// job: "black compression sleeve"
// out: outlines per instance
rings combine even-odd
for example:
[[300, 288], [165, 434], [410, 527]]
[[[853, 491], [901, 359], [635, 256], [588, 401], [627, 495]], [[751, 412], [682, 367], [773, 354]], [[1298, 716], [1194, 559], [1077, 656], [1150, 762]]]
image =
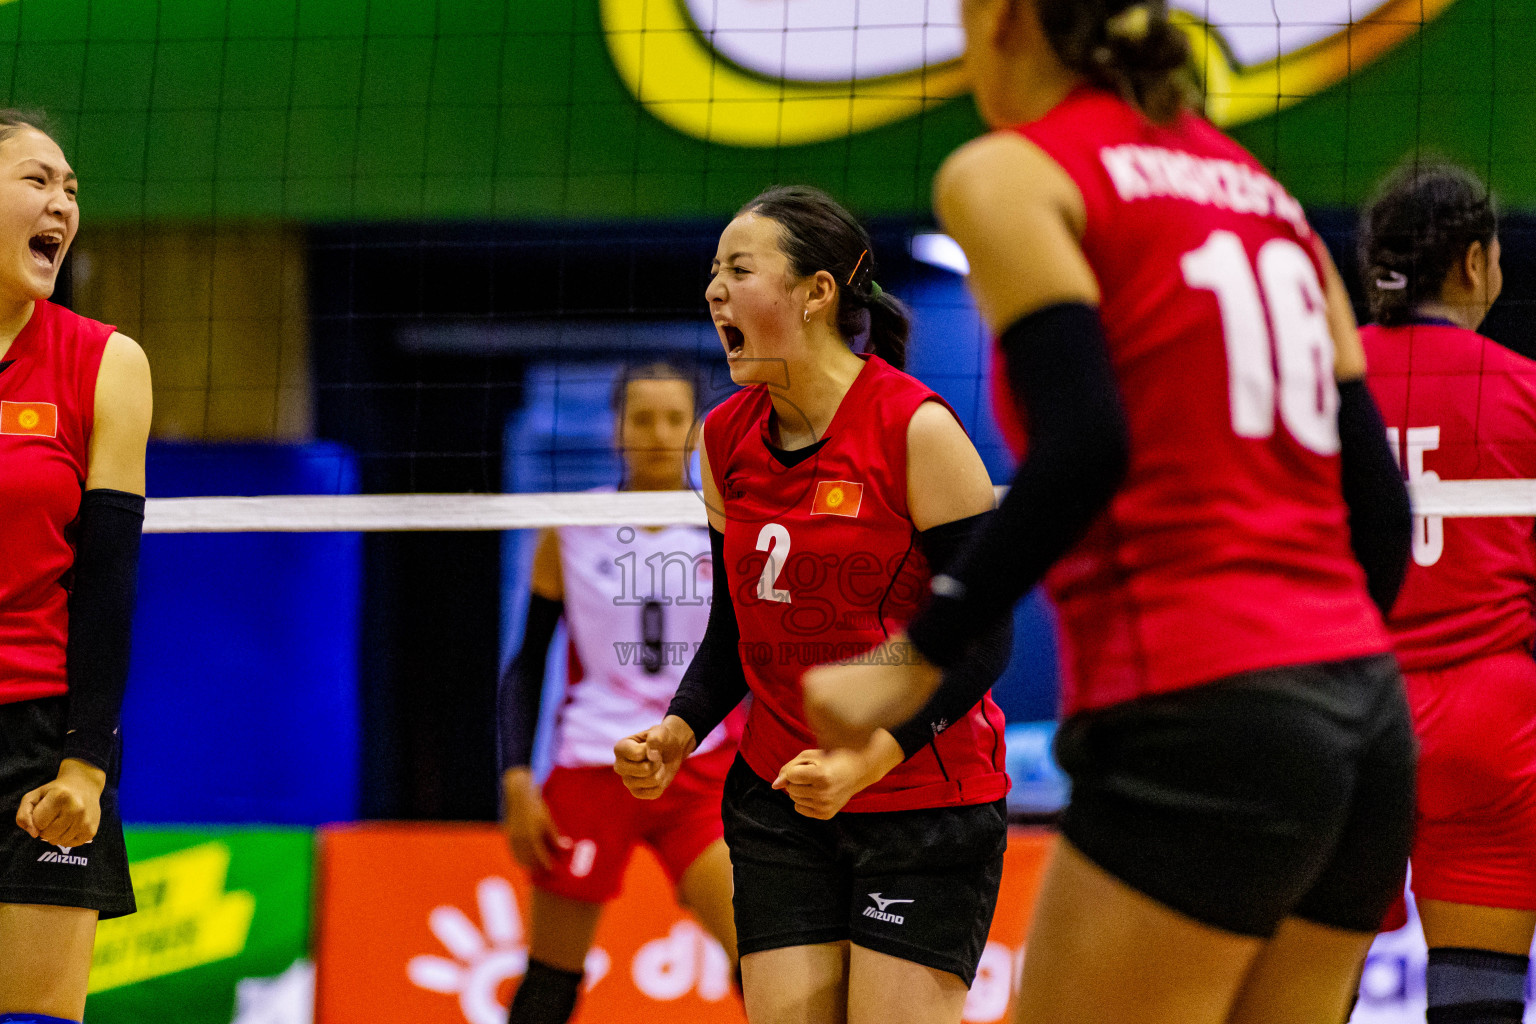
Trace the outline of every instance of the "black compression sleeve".
[[[891, 731], [908, 759], [926, 746], [934, 737], [972, 710], [1006, 668], [1012, 652], [1012, 610], [1010, 606], [996, 617], [988, 627], [979, 632], [962, 655], [945, 670], [940, 686], [928, 703], [913, 719]], [[950, 568], [968, 540], [996, 515], [992, 511], [931, 528], [919, 533], [919, 541], [932, 572], [939, 573]]]
[[563, 602], [532, 594], [529, 601], [522, 644], [517, 654], [508, 664], [500, 676], [497, 695], [498, 741], [500, 769], [504, 772], [510, 768], [526, 766], [530, 763], [538, 721], [548, 652], [557, 625], [563, 613]]
[[83, 493], [77, 524], [76, 548], [69, 602], [69, 625], [67, 645], [68, 721], [63, 756], [86, 761], [106, 771], [110, 768], [127, 680], [139, 552], [145, 506], [145, 497], [109, 489], [92, 489]]
[[712, 603], [704, 636], [678, 687], [667, 712], [680, 718], [689, 725], [698, 744], [738, 706], [749, 690], [740, 659], [740, 632], [731, 597], [725, 561], [723, 534], [711, 527], [709, 531], [712, 557]]
[[1038, 583], [1048, 568], [1084, 535], [1123, 482], [1129, 459], [1128, 425], [1098, 312], [1083, 303], [1053, 305], [1027, 316], [1007, 329], [1000, 338], [1012, 398], [1026, 421], [1028, 450], [995, 517], [967, 546], [954, 569], [933, 579], [933, 601], [909, 626], [909, 636], [920, 653], [943, 668], [958, 659], [976, 634]]
[[1340, 405], [1338, 414], [1341, 448], [1343, 498], [1348, 507], [1352, 548], [1366, 575], [1368, 591], [1384, 616], [1389, 613], [1406, 575], [1412, 540], [1412, 512], [1402, 472], [1387, 442], [1386, 427], [1365, 383], [1359, 379], [1339, 384]]

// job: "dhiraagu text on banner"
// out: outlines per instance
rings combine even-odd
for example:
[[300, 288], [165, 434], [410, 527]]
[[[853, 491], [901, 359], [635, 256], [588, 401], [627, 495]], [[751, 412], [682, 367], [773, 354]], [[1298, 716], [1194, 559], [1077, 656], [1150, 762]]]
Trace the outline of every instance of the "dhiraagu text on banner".
[[269, 1004], [296, 1001], [303, 1006], [312, 991], [308, 954], [313, 834], [306, 829], [229, 828], [127, 829], [127, 842], [138, 913], [99, 925], [90, 979], [87, 1018], [95, 1024], [132, 1024], [173, 1020], [178, 1024], [226, 1024], [243, 1019], [278, 1020]]
[[[93, 221], [150, 219], [431, 220], [645, 220], [720, 217], [768, 183], [795, 180], [827, 187], [862, 214], [927, 217], [931, 175], [946, 154], [982, 130], [964, 82], [957, 0], [462, 0], [443, 4], [371, 3], [361, 0], [12, 0], [0, 3], [0, 86], [6, 103], [47, 109], [82, 180], [81, 204]], [[1529, 53], [1536, 51], [1536, 20], [1522, 5], [1470, 0], [1173, 0], [1174, 15], [1193, 40], [1211, 119], [1238, 135], [1306, 205], [1354, 203], [1403, 156], [1425, 149], [1475, 165], [1515, 206], [1536, 202], [1536, 161], [1530, 161]]]

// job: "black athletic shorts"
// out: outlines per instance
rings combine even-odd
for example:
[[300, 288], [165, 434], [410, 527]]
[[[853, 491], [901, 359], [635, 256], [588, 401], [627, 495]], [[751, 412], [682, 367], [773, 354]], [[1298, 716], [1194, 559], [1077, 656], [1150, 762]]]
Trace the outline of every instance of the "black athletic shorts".
[[1064, 837], [1093, 862], [1137, 890], [1197, 921], [1235, 933], [1267, 938], [1287, 915], [1358, 932], [1374, 932], [1402, 888], [1414, 821], [1416, 746], [1403, 684], [1394, 658], [1382, 656], [1248, 673], [1177, 692], [1142, 697], [1104, 709], [1080, 713], [1063, 722], [1056, 741], [1056, 758], [1072, 781], [1072, 797], [1061, 822]]
[[986, 943], [999, 892], [1007, 836], [1005, 802], [893, 812], [840, 813], [827, 822], [799, 815], [787, 793], [774, 790], [738, 756], [726, 779], [722, 808], [725, 838], [730, 850], [735, 884], [734, 903], [738, 945], [741, 955], [779, 948], [849, 940], [862, 947], [955, 974], [970, 986]]
[[61, 848], [31, 837], [15, 823], [15, 815], [25, 794], [57, 777], [65, 733], [67, 698], [62, 696], [0, 704], [0, 903], [52, 905], [96, 909], [102, 920], [134, 913], [135, 905], [117, 800], [121, 748], [115, 752], [101, 800], [101, 821], [95, 840], [83, 847]]

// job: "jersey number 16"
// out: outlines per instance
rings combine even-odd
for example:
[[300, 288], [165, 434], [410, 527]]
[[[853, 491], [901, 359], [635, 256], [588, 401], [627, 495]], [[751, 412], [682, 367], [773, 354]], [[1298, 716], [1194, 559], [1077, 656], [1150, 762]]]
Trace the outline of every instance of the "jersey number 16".
[[1241, 238], [1229, 231], [1217, 230], [1198, 248], [1182, 256], [1181, 266], [1186, 283], [1193, 288], [1215, 292], [1221, 319], [1227, 358], [1231, 420], [1234, 432], [1242, 438], [1265, 439], [1274, 435], [1276, 410], [1292, 437], [1307, 449], [1324, 456], [1338, 454], [1340, 445], [1337, 423], [1338, 394], [1333, 375], [1334, 344], [1327, 317], [1325, 296], [1312, 260], [1301, 246], [1286, 238], [1271, 239], [1260, 248], [1256, 261], [1250, 261]]

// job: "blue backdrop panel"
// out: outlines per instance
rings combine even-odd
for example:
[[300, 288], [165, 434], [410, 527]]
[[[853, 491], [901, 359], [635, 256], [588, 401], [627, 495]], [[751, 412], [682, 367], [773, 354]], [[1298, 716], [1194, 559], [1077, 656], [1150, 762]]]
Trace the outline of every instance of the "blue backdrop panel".
[[[251, 822], [311, 824], [356, 818], [359, 804], [359, 723], [358, 690], [362, 544], [356, 533], [147, 535], [143, 544], [131, 671], [123, 722], [125, 759], [121, 795], [123, 818], [139, 822]], [[148, 453], [149, 496], [336, 494], [358, 492], [357, 462], [344, 447], [317, 442], [303, 446], [155, 444]]]

